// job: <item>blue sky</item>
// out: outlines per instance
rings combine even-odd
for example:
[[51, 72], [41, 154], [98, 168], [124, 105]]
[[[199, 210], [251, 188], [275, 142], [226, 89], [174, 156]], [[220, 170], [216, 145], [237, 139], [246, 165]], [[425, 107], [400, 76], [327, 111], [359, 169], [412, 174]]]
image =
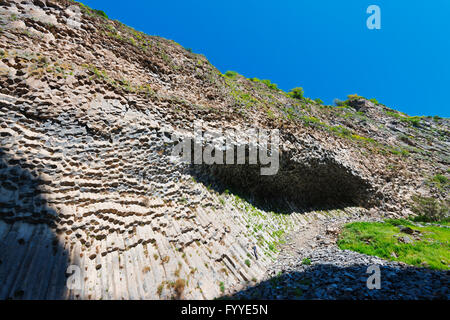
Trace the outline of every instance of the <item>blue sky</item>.
[[[355, 93], [370, 98], [374, 98], [388, 106], [412, 115], [431, 115], [450, 116], [450, 21], [450, 0], [425, 1], [421, 0], [348, 0], [344, 1], [326, 0], [226, 0], [190, 0], [154, 1], [136, 0], [132, 1], [84, 0], [85, 5], [105, 11], [111, 19], [116, 19], [140, 31], [174, 40], [197, 53], [202, 53], [222, 72], [234, 70], [245, 76], [271, 80], [284, 90], [299, 86], [304, 88], [306, 97], [320, 98], [330, 105], [334, 98], [345, 99], [347, 95]], [[374, 4], [381, 8], [381, 30], [370, 30], [366, 27], [367, 7]]]

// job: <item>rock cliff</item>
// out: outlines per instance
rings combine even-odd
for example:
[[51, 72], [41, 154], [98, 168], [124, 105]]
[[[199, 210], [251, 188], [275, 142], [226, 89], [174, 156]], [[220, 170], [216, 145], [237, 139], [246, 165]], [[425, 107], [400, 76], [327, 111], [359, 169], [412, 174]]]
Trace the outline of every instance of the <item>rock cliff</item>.
[[[408, 116], [362, 97], [352, 96], [340, 107], [325, 106], [307, 98], [294, 98], [267, 82], [233, 73], [221, 74], [204, 56], [190, 52], [173, 41], [146, 35], [75, 2], [50, 0], [0, 0], [0, 299], [209, 299], [239, 290], [259, 280], [278, 253], [277, 247], [285, 235], [314, 220], [334, 216], [408, 216], [411, 195], [418, 193], [444, 200], [448, 193], [429, 182], [435, 174], [448, 175], [450, 158], [448, 119]], [[280, 167], [277, 175], [263, 176], [259, 174], [260, 165], [191, 165], [173, 156], [174, 137], [188, 137], [193, 133], [194, 120], [201, 120], [211, 130], [228, 129], [243, 132], [252, 128], [278, 129], [280, 133]], [[238, 134], [231, 149], [243, 141]]]

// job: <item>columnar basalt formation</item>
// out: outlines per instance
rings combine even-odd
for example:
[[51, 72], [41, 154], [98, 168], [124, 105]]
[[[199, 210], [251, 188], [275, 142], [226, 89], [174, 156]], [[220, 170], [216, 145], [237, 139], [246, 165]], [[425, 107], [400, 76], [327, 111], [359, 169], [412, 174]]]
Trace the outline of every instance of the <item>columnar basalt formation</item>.
[[[347, 110], [322, 106], [306, 99], [300, 102], [261, 83], [238, 76], [231, 78], [223, 75], [202, 56], [189, 52], [173, 41], [142, 34], [116, 21], [111, 21], [72, 1], [41, 0], [5, 1], [0, 5], [0, 299], [157, 299], [182, 298], [211, 299], [258, 281], [277, 253], [277, 246], [284, 234], [310, 221], [332, 215], [363, 216], [371, 212], [383, 215], [407, 215], [409, 197], [424, 186], [428, 176], [449, 169], [449, 145], [448, 120], [427, 119], [417, 128], [390, 118], [385, 107], [363, 99]], [[260, 176], [260, 166], [238, 165], [190, 165], [173, 156], [174, 137], [192, 134], [194, 120], [199, 119], [213, 129], [229, 128], [241, 132], [254, 127], [281, 130], [280, 169], [275, 176]], [[355, 118], [352, 122], [340, 113], [349, 111]], [[397, 147], [409, 148], [409, 156], [404, 156]], [[67, 286], [76, 276], [80, 282]], [[446, 197], [433, 188], [436, 197]]]

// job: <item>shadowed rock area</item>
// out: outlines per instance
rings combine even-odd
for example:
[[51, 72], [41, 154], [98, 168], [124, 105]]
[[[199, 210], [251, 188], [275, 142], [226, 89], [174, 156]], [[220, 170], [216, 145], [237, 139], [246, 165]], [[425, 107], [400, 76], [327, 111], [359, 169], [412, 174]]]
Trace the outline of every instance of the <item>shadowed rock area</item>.
[[[380, 288], [368, 289], [367, 284], [368, 275], [366, 272], [370, 264], [360, 264], [346, 267], [333, 264], [320, 264], [309, 267], [303, 267], [304, 271], [285, 273], [246, 289], [228, 297], [232, 299], [287, 299], [310, 300], [324, 299], [341, 300], [410, 300], [423, 299], [446, 300], [450, 299], [449, 284], [450, 275], [448, 271], [434, 271], [411, 267], [391, 265], [383, 265], [381, 261], [380, 274]], [[380, 261], [376, 261], [376, 265], [380, 266]]]
[[[437, 184], [433, 177], [449, 176], [450, 152], [449, 120], [429, 117], [411, 117], [361, 97], [350, 99], [341, 107], [327, 106], [305, 97], [297, 99], [265, 82], [234, 74], [222, 74], [202, 55], [190, 52], [174, 41], [144, 34], [74, 1], [64, 0], [4, 0], [0, 5], [0, 299], [211, 299], [245, 290], [248, 286], [266, 280], [266, 273], [275, 265], [286, 236], [294, 234], [302, 240], [307, 234], [301, 229], [319, 222], [325, 226], [334, 218], [360, 219], [410, 216], [410, 198], [417, 193], [439, 200], [448, 199], [448, 185]], [[245, 137], [247, 129], [278, 129], [280, 133], [280, 168], [275, 176], [262, 176], [258, 165], [191, 165], [172, 155], [175, 146], [171, 136], [192, 136], [196, 119], [213, 130], [231, 129]], [[79, 269], [80, 286], [67, 288], [64, 283], [74, 266]], [[436, 276], [432, 276], [431, 288], [435, 288]], [[349, 263], [358, 258], [348, 255]], [[335, 297], [345, 297], [337, 290]]]
[[224, 165], [198, 166], [193, 169], [193, 175], [206, 184], [216, 184], [220, 191], [228, 189], [246, 199], [262, 209], [271, 211], [288, 213], [300, 208], [314, 207], [319, 208], [339, 208], [357, 205], [367, 206], [371, 203], [370, 198], [372, 197], [369, 184], [360, 177], [353, 175], [349, 168], [345, 168], [331, 159], [325, 159], [321, 160], [313, 159], [309, 162], [297, 162], [287, 159], [281, 154], [280, 168], [277, 174], [265, 176], [260, 175], [261, 166], [255, 165]]
[[69, 263], [69, 258], [61, 238], [51, 229], [59, 218], [55, 210], [48, 207], [46, 199], [42, 196], [43, 192], [41, 188], [46, 183], [37, 177], [35, 172], [25, 168], [33, 167], [20, 160], [6, 157], [5, 151], [0, 148], [0, 218], [0, 299], [66, 299], [66, 273]]

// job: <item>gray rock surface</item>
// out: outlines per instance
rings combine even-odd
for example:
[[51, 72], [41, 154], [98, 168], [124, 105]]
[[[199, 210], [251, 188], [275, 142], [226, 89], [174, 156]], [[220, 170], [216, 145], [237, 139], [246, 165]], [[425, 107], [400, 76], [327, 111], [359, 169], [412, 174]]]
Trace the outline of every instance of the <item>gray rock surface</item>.
[[[391, 109], [365, 100], [344, 109], [319, 105], [310, 99], [296, 100], [259, 82], [237, 76], [233, 79], [221, 74], [204, 56], [191, 53], [173, 41], [143, 34], [116, 21], [105, 19], [86, 7], [69, 0], [0, 0], [0, 299], [210, 299], [245, 289], [249, 283], [261, 281], [264, 275], [279, 271], [274, 261], [284, 261], [283, 254], [277, 259], [284, 236], [320, 221], [326, 224], [331, 218], [403, 217], [412, 213], [408, 209], [411, 194], [418, 192], [445, 200], [447, 190], [427, 183], [435, 173], [447, 174], [449, 161], [449, 119], [422, 119], [418, 128], [385, 112]], [[211, 130], [234, 129], [237, 133], [231, 148], [243, 143], [248, 128], [280, 129], [281, 164], [279, 174], [268, 178], [259, 176], [260, 166], [192, 166], [171, 155], [175, 144], [171, 136], [186, 137], [192, 135], [194, 120], [201, 120]], [[296, 238], [312, 258], [312, 264], [350, 260], [360, 263], [371, 262], [367, 258], [322, 248], [339, 232], [331, 226]], [[79, 280], [76, 288], [66, 284], [74, 275]], [[293, 256], [293, 269], [304, 258]], [[177, 281], [184, 284], [183, 290], [174, 288]], [[321, 287], [321, 298], [327, 291]]]

